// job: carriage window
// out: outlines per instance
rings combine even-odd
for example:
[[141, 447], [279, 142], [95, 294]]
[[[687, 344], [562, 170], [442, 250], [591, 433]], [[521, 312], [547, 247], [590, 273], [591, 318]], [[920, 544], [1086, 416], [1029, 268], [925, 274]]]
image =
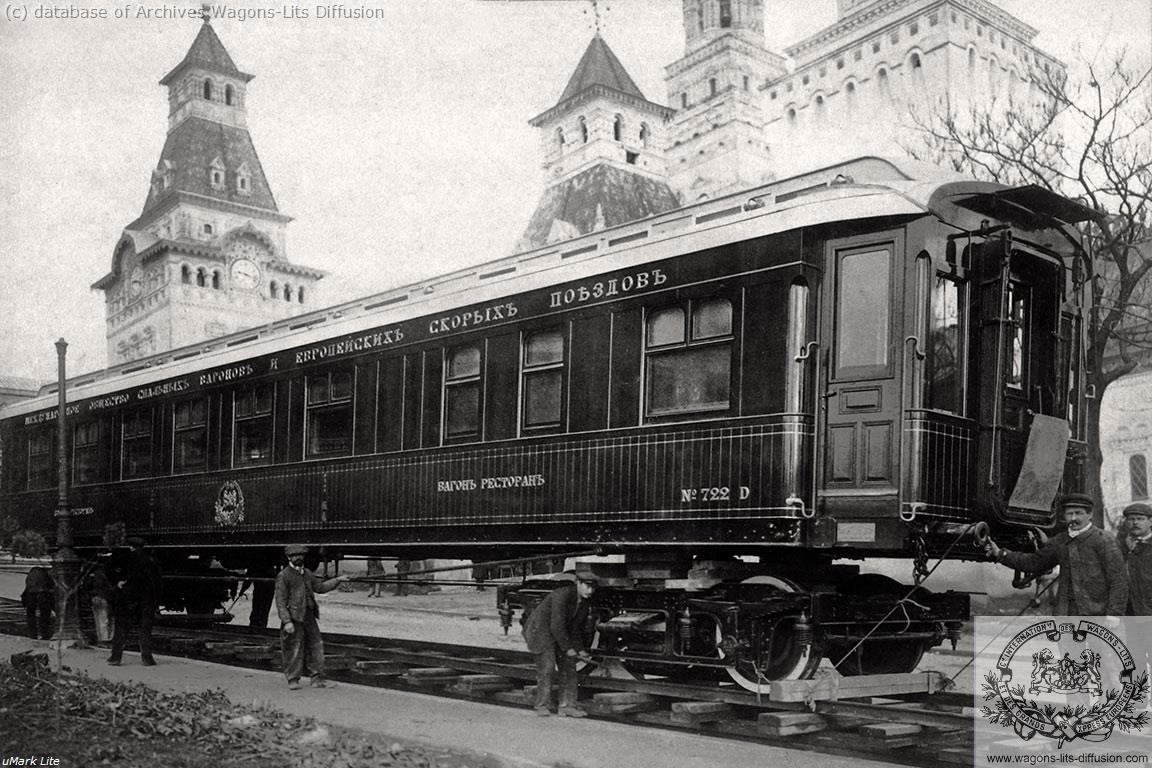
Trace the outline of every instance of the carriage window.
[[75, 425], [73, 432], [73, 482], [79, 484], [97, 482], [101, 480], [98, 455], [99, 439], [98, 423], [93, 421]]
[[173, 473], [184, 473], [202, 470], [207, 467], [207, 440], [208, 404], [205, 398], [176, 403], [174, 414]]
[[28, 438], [28, 480], [27, 484], [29, 489], [50, 487], [56, 479], [54, 471], [53, 451], [54, 439], [54, 431], [50, 428], [44, 427], [30, 434]]
[[522, 428], [527, 429], [558, 427], [562, 422], [563, 382], [565, 353], [563, 332], [558, 329], [525, 336], [523, 344], [522, 359]]
[[152, 409], [143, 409], [125, 414], [122, 429], [122, 450], [121, 473], [123, 478], [143, 477], [149, 475], [152, 469]]
[[273, 404], [273, 385], [265, 384], [239, 391], [235, 394], [234, 409], [234, 440], [233, 461], [236, 466], [260, 465], [270, 463], [272, 458], [273, 428], [272, 408]]
[[646, 394], [647, 416], [659, 416], [728, 409], [730, 405], [732, 340], [732, 307], [729, 301], [722, 299], [692, 300], [683, 306], [656, 310], [649, 315], [646, 327]]
[[964, 346], [966, 339], [965, 294], [966, 284], [947, 275], [938, 274], [932, 291], [930, 323], [927, 356], [928, 408], [962, 414], [964, 410]]
[[478, 346], [470, 345], [450, 350], [447, 355], [444, 377], [444, 414], [445, 436], [449, 438], [472, 437], [480, 434], [481, 352]]
[[352, 395], [352, 373], [344, 371], [309, 376], [307, 380], [307, 391], [306, 416], [307, 434], [306, 449], [308, 458], [313, 458], [347, 454], [351, 452], [353, 412]]
[[887, 374], [889, 362], [889, 319], [891, 303], [890, 266], [891, 252], [887, 249], [845, 253], [840, 257], [836, 307], [837, 316], [836, 335], [836, 378], [870, 377]]
[[1029, 290], [1027, 286], [1013, 281], [1008, 286], [1008, 375], [1006, 383], [1011, 388], [1021, 390], [1026, 388], [1027, 366], [1026, 352], [1029, 342]]

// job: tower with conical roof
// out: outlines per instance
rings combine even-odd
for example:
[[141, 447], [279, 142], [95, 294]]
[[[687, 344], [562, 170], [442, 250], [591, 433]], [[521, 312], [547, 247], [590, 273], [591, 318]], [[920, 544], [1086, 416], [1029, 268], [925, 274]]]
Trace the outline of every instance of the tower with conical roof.
[[290, 263], [286, 255], [286, 225], [291, 219], [279, 211], [247, 127], [246, 89], [253, 76], [238, 69], [206, 17], [186, 56], [160, 82], [169, 92], [169, 132], [151, 180], [142, 213], [124, 230], [113, 251], [111, 271], [92, 286], [105, 292], [109, 365], [113, 365], [290, 316], [316, 306], [315, 285], [324, 272]]
[[517, 248], [526, 250], [672, 209], [680, 203], [667, 181], [664, 153], [666, 125], [674, 111], [647, 100], [598, 31], [593, 37], [556, 104], [529, 122], [540, 131], [546, 187]]
[[761, 89], [765, 82], [786, 73], [786, 60], [765, 48], [762, 0], [684, 0], [685, 55], [665, 69], [670, 105], [677, 110], [669, 125], [667, 158], [670, 182], [687, 203], [763, 183], [772, 178], [772, 163], [767, 139]]

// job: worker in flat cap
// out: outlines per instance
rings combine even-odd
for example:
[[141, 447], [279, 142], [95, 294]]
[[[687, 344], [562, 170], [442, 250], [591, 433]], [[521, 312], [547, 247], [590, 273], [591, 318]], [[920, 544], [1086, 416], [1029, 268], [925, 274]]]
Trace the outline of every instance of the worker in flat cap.
[[568, 581], [548, 594], [527, 616], [522, 618], [524, 636], [529, 650], [535, 657], [537, 676], [534, 710], [538, 716], [548, 716], [551, 712], [551, 692], [554, 679], [558, 682], [558, 716], [583, 717], [587, 714], [577, 706], [577, 686], [576, 665], [578, 658], [589, 662], [588, 645], [589, 602], [597, 586], [597, 578], [589, 572], [576, 572], [574, 581]]
[[1085, 494], [1069, 494], [1060, 501], [1066, 530], [1054, 536], [1035, 553], [1014, 552], [1000, 547], [990, 539], [986, 547], [986, 554], [1004, 566], [1031, 573], [1043, 573], [1056, 565], [1060, 566], [1056, 615], [1103, 616], [1122, 616], [1126, 612], [1128, 600], [1128, 580], [1120, 548], [1114, 536], [1092, 525], [1093, 498]]
[[291, 544], [284, 548], [289, 562], [276, 577], [275, 604], [281, 623], [281, 640], [284, 670], [290, 690], [299, 690], [301, 676], [306, 672], [313, 688], [327, 687], [324, 677], [324, 651], [318, 623], [318, 606], [314, 594], [330, 592], [349, 578], [344, 574], [325, 581], [303, 566], [308, 549], [305, 545]]
[[1128, 505], [1123, 510], [1124, 524], [1118, 532], [1118, 541], [1127, 569], [1129, 588], [1129, 615], [1142, 616], [1152, 615], [1152, 506], [1146, 503], [1137, 502]]
[[119, 558], [112, 578], [116, 586], [113, 592], [114, 625], [111, 651], [107, 662], [113, 666], [122, 664], [122, 656], [130, 624], [138, 624], [141, 663], [146, 666], [156, 665], [152, 652], [152, 628], [155, 616], [159, 609], [162, 591], [162, 574], [160, 566], [147, 550], [145, 540], [135, 536], [127, 539], [126, 543], [131, 550], [127, 557]]

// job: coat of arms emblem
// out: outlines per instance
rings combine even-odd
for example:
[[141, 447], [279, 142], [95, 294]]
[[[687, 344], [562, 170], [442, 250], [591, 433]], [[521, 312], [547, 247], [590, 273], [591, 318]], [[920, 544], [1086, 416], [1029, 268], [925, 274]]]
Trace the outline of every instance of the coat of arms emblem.
[[[1148, 695], [1148, 674], [1140, 667], [1124, 642], [1114, 631], [1093, 621], [1081, 620], [1078, 625], [1047, 620], [1035, 623], [1019, 631], [1008, 641], [996, 662], [996, 667], [984, 676], [983, 697], [988, 703], [980, 712], [990, 723], [1013, 729], [1026, 742], [1038, 735], [1056, 740], [1057, 749], [1072, 741], [1099, 742], [1108, 739], [1117, 728], [1124, 732], [1140, 731], [1148, 722], [1149, 716], [1142, 705]], [[1063, 650], [1056, 644], [1071, 634], [1076, 650]], [[1021, 673], [1030, 658], [1031, 672], [1027, 679]]]
[[217, 524], [230, 527], [234, 527], [244, 521], [244, 511], [245, 503], [243, 493], [239, 483], [233, 480], [229, 480], [224, 483], [220, 489], [215, 505], [215, 520]]

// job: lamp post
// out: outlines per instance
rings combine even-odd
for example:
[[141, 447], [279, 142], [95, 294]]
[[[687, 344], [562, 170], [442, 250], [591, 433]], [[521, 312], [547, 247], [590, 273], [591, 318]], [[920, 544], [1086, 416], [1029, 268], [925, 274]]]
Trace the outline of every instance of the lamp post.
[[57, 508], [55, 514], [57, 521], [56, 551], [53, 557], [53, 564], [56, 587], [57, 621], [57, 640], [85, 648], [87, 642], [79, 627], [78, 602], [80, 575], [80, 561], [74, 550], [69, 499], [69, 470], [66, 413], [67, 406], [66, 387], [66, 361], [67, 342], [62, 338], [55, 343], [58, 359], [58, 401], [57, 424], [58, 492]]

